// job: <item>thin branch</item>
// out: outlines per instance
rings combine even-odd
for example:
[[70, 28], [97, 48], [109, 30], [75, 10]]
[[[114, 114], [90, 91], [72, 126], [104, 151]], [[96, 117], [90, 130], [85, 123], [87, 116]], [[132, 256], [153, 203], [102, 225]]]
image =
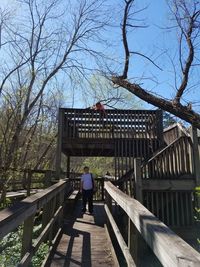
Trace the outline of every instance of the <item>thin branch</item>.
[[130, 54], [133, 54], [141, 56], [147, 59], [148, 60], [155, 66], [160, 70], [163, 71], [163, 69], [158, 66], [154, 61], [147, 56], [139, 52], [134, 52], [130, 51]]

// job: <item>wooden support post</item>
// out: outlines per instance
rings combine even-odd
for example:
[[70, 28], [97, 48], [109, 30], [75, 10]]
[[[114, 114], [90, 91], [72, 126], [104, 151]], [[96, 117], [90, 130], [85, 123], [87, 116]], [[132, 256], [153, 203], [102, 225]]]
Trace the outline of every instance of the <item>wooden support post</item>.
[[102, 178], [101, 181], [101, 200], [104, 201], [104, 182], [105, 178]]
[[[111, 214], [112, 214], [112, 199], [108, 192], [106, 190], [105, 195], [105, 202]], [[109, 219], [107, 216], [106, 223], [109, 234], [111, 234], [111, 228], [112, 230]]]
[[67, 178], [70, 178], [70, 156], [67, 156]]
[[128, 246], [130, 253], [131, 254], [134, 259], [136, 259], [133, 256], [135, 253], [137, 248], [136, 243], [134, 239], [134, 226], [131, 220], [130, 219], [129, 217], [128, 220]]
[[35, 214], [33, 214], [24, 221], [23, 232], [22, 243], [21, 258], [28, 252], [30, 252], [32, 244], [33, 233], [34, 221]]
[[[49, 204], [48, 213], [49, 221], [52, 218], [56, 210], [57, 206], [57, 200], [58, 196], [56, 196], [47, 204]], [[54, 223], [51, 228], [49, 232], [48, 239], [48, 240], [51, 246], [52, 242], [52, 240], [53, 240], [55, 236], [57, 231], [58, 231], [57, 226], [57, 225], [58, 224]]]
[[141, 167], [141, 159], [139, 158], [135, 158], [134, 161], [134, 172], [136, 191], [136, 196], [135, 198], [142, 203], [143, 202], [142, 189], [142, 184]]
[[50, 213], [52, 209], [51, 208], [51, 201], [50, 201], [43, 206], [42, 221], [42, 228], [44, 229], [45, 227], [49, 221], [50, 217]]
[[51, 170], [47, 170], [45, 173], [44, 182], [44, 187], [46, 188], [50, 186], [51, 186], [51, 182], [52, 172]]
[[193, 156], [194, 172], [196, 179], [196, 186], [200, 186], [200, 161], [199, 150], [198, 137], [197, 132], [197, 128], [192, 125], [191, 130], [191, 137], [193, 144]]
[[141, 237], [138, 231], [133, 223], [129, 217], [128, 219], [128, 247], [131, 255], [135, 263], [139, 266], [139, 261], [140, 263], [141, 259], [140, 257], [142, 256], [143, 249], [142, 245], [144, 245], [146, 249], [146, 244], [143, 244], [141, 241]]
[[59, 109], [58, 120], [58, 130], [57, 143], [56, 160], [56, 178], [59, 179], [60, 179], [61, 168], [61, 164], [62, 142], [62, 138], [63, 122], [64, 124], [63, 117], [63, 110], [61, 109]]
[[27, 174], [27, 197], [30, 196], [31, 190], [31, 183], [32, 173], [30, 169]]
[[163, 134], [163, 113], [161, 109], [159, 109], [156, 111], [157, 121], [157, 134], [158, 138], [160, 141], [160, 145], [163, 145], [164, 141]]
[[[59, 216], [58, 219], [58, 227], [59, 229], [62, 225], [64, 214], [64, 204], [65, 190], [62, 190], [59, 195], [58, 198], [58, 203], [57, 208], [61, 207], [62, 205], [62, 211]], [[58, 229], [57, 230], [58, 232]]]

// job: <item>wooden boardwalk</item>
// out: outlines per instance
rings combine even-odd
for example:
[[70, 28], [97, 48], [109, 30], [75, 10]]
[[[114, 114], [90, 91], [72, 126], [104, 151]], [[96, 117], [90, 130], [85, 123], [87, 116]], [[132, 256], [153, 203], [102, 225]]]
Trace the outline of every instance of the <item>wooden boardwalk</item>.
[[79, 202], [75, 210], [73, 219], [70, 223], [66, 221], [64, 228], [64, 232], [62, 236], [59, 244], [56, 250], [50, 265], [52, 267], [62, 266], [65, 267], [75, 267], [79, 266], [86, 267], [102, 267], [119, 266], [115, 262], [111, 250], [111, 246], [110, 242], [107, 238], [106, 231], [104, 227], [105, 219], [105, 213], [103, 203], [94, 203], [94, 212], [93, 216], [88, 213], [83, 214], [81, 211], [81, 203]]

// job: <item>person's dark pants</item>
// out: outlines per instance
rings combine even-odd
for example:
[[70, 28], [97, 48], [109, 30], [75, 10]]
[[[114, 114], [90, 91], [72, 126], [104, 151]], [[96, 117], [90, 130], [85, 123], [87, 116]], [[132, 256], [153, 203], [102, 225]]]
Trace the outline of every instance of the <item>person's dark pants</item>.
[[94, 212], [93, 211], [93, 189], [90, 190], [82, 190], [82, 200], [83, 204], [82, 202], [83, 205], [82, 209], [85, 213], [86, 209], [86, 205], [88, 201], [88, 208], [90, 213]]

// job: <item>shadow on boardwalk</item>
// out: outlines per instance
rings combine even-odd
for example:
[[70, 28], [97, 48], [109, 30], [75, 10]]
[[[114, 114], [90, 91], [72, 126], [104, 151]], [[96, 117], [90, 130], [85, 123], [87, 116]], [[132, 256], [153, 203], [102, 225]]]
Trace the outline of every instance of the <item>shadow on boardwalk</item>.
[[65, 221], [65, 224], [63, 229], [63, 233], [59, 243], [56, 249], [50, 265], [48, 265], [52, 267], [56, 266], [71, 267], [79, 266], [88, 267], [104, 267], [115, 266], [112, 256], [109, 242], [107, 239], [106, 233], [104, 228], [105, 218], [105, 213], [103, 203], [94, 203], [94, 214], [92, 215], [88, 214], [87, 212], [83, 214], [81, 211], [81, 204], [79, 200], [73, 215], [73, 218]]

